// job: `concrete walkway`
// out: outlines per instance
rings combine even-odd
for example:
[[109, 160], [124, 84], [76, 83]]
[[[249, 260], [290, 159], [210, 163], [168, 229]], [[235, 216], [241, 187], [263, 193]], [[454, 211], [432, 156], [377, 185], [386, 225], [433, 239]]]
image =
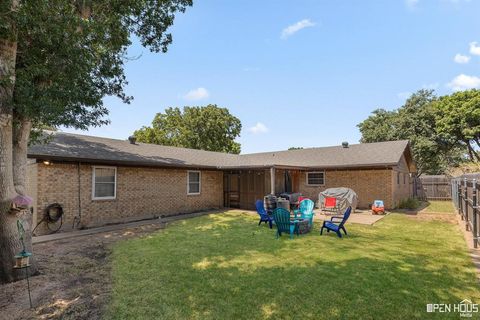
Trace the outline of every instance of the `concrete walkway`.
[[[374, 215], [368, 210], [361, 210], [357, 209], [356, 212], [351, 214], [348, 220], [348, 223], [351, 223], [367, 225], [372, 225], [383, 218], [387, 215]], [[316, 208], [315, 213], [314, 220], [319, 222], [329, 220], [334, 216], [339, 216], [335, 214], [325, 214]], [[257, 212], [252, 210], [240, 210], [243, 212], [253, 215], [258, 216]], [[238, 208], [233, 210], [239, 210]]]
[[166, 223], [179, 220], [187, 219], [209, 214], [214, 213], [223, 212], [218, 210], [212, 210], [214, 211], [197, 212], [197, 213], [177, 215], [163, 218], [144, 220], [127, 223], [118, 224], [92, 228], [58, 233], [33, 237], [32, 242], [33, 244], [78, 237], [94, 234], [100, 233], [104, 233], [119, 230], [154, 224], [159, 224]]

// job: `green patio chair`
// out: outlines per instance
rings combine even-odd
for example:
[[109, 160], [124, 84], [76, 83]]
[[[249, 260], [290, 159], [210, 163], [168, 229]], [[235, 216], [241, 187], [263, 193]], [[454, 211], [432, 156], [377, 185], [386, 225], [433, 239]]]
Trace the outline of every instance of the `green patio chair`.
[[283, 208], [276, 208], [273, 212], [273, 218], [277, 227], [277, 231], [276, 235], [277, 239], [280, 235], [281, 237], [282, 232], [289, 233], [290, 235], [290, 239], [291, 237], [292, 239], [295, 232], [298, 236], [299, 235], [298, 226], [298, 220], [291, 220], [289, 211]]
[[300, 216], [300, 218], [304, 219], [309, 221], [309, 228], [311, 228], [313, 224], [314, 212], [313, 213], [314, 205], [315, 205], [313, 201], [309, 199], [305, 199], [300, 202], [299, 209], [294, 211], [295, 217], [296, 218]]

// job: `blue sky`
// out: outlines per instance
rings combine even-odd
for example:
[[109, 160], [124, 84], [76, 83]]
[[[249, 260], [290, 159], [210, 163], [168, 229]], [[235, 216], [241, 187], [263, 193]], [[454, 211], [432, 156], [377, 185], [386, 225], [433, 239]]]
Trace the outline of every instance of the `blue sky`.
[[401, 106], [408, 94], [422, 88], [433, 88], [440, 94], [480, 86], [480, 0], [316, 1], [237, 1], [199, 0], [184, 14], [178, 15], [172, 28], [173, 42], [167, 54], [153, 54], [136, 43], [130, 48], [129, 55], [141, 57], [126, 63], [126, 73], [129, 83], [126, 91], [136, 99], [128, 106], [113, 98], [104, 99], [110, 111], [111, 125], [89, 130], [88, 134], [125, 139], [135, 130], [150, 123], [156, 113], [161, 112], [167, 107], [214, 104], [228, 108], [230, 112], [241, 119], [243, 127], [241, 136], [238, 140], [242, 145], [242, 153], [279, 150], [294, 146], [306, 147], [336, 145], [344, 141], [358, 143], [360, 134], [356, 126], [377, 107], [392, 109]]

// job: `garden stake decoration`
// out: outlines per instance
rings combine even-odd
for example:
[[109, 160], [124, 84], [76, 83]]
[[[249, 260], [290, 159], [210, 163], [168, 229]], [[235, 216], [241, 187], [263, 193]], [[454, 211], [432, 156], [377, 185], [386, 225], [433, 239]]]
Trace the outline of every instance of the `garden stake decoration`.
[[25, 230], [21, 221], [17, 219], [17, 227], [22, 245], [22, 251], [16, 255], [15, 254], [15, 259], [16, 263], [14, 267], [16, 269], [25, 269], [27, 284], [30, 307], [31, 308], [33, 308], [32, 303], [30, 290], [29, 279], [28, 269], [30, 266], [29, 261], [29, 257], [33, 254], [31, 253], [26, 251], [24, 240], [24, 238]]

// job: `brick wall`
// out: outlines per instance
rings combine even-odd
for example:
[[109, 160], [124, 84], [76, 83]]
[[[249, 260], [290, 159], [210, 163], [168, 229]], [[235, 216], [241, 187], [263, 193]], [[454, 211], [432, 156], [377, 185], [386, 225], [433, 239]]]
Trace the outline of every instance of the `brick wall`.
[[[71, 230], [74, 217], [78, 216], [81, 208], [81, 222], [79, 227], [90, 227], [110, 223], [123, 222], [163, 215], [172, 215], [223, 207], [223, 171], [202, 171], [201, 178], [201, 195], [187, 195], [187, 170], [179, 169], [148, 168], [132, 167], [117, 167], [117, 181], [116, 200], [92, 200], [92, 165], [82, 164], [80, 168], [80, 180], [78, 164], [62, 163], [57, 163], [47, 166], [40, 162], [37, 166], [37, 211], [42, 212], [48, 204], [56, 202], [62, 204], [64, 211], [64, 221], [62, 229], [66, 231]], [[37, 234], [42, 233], [42, 229], [39, 228]], [[80, 186], [80, 202], [79, 199], [79, 184]]]
[[410, 177], [409, 170], [406, 160], [403, 155], [402, 158], [398, 165], [393, 169], [392, 174], [393, 201], [395, 206], [397, 206], [401, 200], [406, 199], [413, 196], [413, 188], [412, 184], [413, 182]]
[[358, 208], [367, 208], [374, 200], [379, 199], [384, 200], [386, 207], [393, 208], [392, 181], [392, 169], [363, 169], [361, 170], [325, 170], [325, 186], [308, 186], [306, 182], [306, 172], [302, 171], [300, 175], [299, 192], [312, 199], [318, 200], [318, 194], [322, 191], [328, 188], [339, 187], [347, 187], [353, 189], [357, 194], [359, 199]]

